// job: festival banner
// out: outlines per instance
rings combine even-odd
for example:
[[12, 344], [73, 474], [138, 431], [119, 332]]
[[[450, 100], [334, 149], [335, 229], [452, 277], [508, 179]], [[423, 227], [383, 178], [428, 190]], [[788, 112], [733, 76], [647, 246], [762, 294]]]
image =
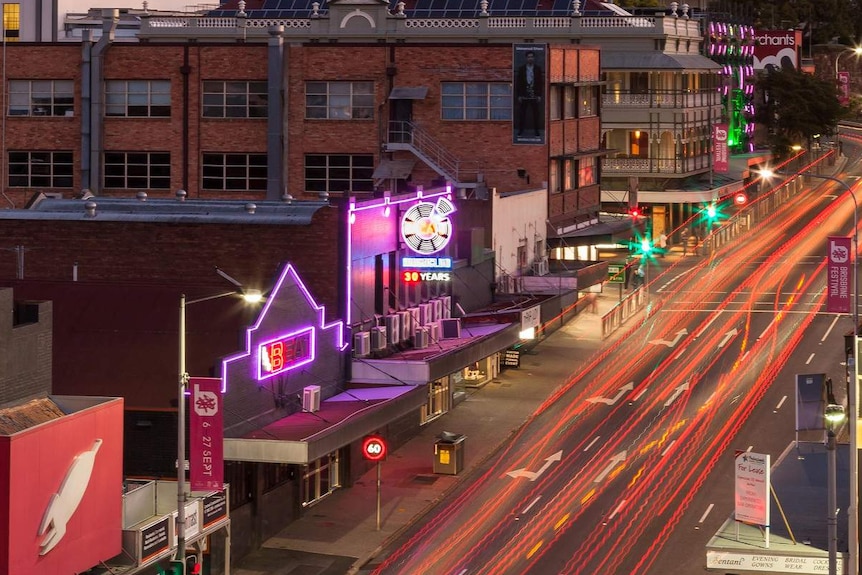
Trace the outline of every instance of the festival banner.
[[189, 457], [190, 477], [191, 491], [205, 491], [222, 490], [224, 481], [223, 448], [223, 422], [221, 384], [221, 378], [201, 378], [191, 377], [189, 383], [191, 390], [189, 427], [190, 435], [190, 453]]
[[726, 123], [714, 124], [713, 131], [713, 168], [715, 173], [727, 173], [729, 168], [728, 160], [729, 156], [728, 147], [728, 126]]
[[847, 237], [828, 237], [827, 293], [826, 312], [835, 313], [850, 313], [850, 289], [851, 239]]

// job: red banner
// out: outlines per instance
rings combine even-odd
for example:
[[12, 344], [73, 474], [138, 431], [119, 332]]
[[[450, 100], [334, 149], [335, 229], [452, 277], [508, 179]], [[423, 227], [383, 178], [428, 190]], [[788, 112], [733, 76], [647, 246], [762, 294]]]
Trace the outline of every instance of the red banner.
[[224, 479], [223, 450], [223, 426], [221, 378], [201, 378], [191, 377], [189, 383], [191, 393], [189, 426], [190, 436], [190, 454], [189, 458], [190, 476], [191, 491], [205, 491], [222, 490]]
[[843, 71], [838, 73], [838, 80], [839, 102], [845, 106], [849, 104], [850, 98], [850, 73]]
[[728, 170], [728, 126], [726, 123], [714, 124], [713, 131], [713, 168], [716, 173], [726, 173]]
[[851, 308], [850, 304], [851, 252], [851, 239], [847, 237], [829, 237], [828, 241], [827, 294], [827, 312], [834, 313], [849, 313]]

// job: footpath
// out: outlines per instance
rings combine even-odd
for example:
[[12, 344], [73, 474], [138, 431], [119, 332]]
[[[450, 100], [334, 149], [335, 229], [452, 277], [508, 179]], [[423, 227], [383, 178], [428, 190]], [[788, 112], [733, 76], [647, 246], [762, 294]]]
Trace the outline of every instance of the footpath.
[[[231, 568], [230, 575], [350, 575], [372, 568], [378, 553], [389, 540], [396, 537], [457, 486], [483, 461], [494, 453], [530, 416], [543, 402], [605, 344], [601, 334], [601, 317], [618, 303], [620, 295], [617, 285], [606, 285], [603, 293], [597, 295], [597, 306], [583, 311], [522, 356], [520, 368], [503, 370], [498, 377], [481, 388], [469, 390], [467, 399], [442, 416], [423, 427], [419, 433], [389, 455], [381, 467], [381, 498], [380, 529], [377, 528], [377, 470], [374, 466], [348, 488], [338, 490], [309, 509], [305, 515], [265, 542], [262, 547]], [[463, 445], [463, 470], [456, 475], [434, 474], [434, 443], [444, 431], [467, 436]], [[681, 249], [677, 247], [663, 261], [662, 267], [682, 258]]]

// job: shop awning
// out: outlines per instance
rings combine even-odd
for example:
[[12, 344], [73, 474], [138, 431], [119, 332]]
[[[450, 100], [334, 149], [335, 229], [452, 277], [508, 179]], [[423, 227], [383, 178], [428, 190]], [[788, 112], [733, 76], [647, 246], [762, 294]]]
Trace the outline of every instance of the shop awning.
[[631, 217], [626, 216], [616, 219], [605, 219], [595, 224], [591, 225], [556, 236], [548, 236], [547, 243], [549, 248], [578, 246], [605, 243], [613, 243], [621, 240], [626, 241], [630, 238], [633, 228], [633, 221]]
[[427, 97], [428, 88], [424, 86], [411, 87], [405, 86], [401, 86], [399, 87], [394, 87], [389, 95], [389, 99], [394, 100], [400, 99], [405, 100], [423, 100]]
[[427, 386], [392, 385], [365, 389], [355, 389], [339, 394], [321, 402], [320, 410], [314, 413], [297, 412], [238, 438], [224, 438], [224, 460], [255, 462], [300, 464], [308, 464], [360, 439], [377, 430], [384, 424], [416, 411], [427, 402]]
[[717, 63], [704, 56], [695, 54], [670, 54], [648, 51], [639, 52], [633, 51], [607, 51], [603, 50], [601, 54], [601, 69], [628, 70], [687, 70], [691, 71], [700, 70], [720, 70], [721, 66]]

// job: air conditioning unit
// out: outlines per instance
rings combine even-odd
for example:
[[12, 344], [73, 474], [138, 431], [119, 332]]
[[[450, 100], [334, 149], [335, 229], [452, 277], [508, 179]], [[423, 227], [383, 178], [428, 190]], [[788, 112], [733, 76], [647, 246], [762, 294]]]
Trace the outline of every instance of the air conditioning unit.
[[366, 331], [362, 331], [354, 334], [353, 343], [353, 353], [354, 357], [365, 357], [369, 355], [371, 351], [371, 344], [370, 333]]
[[419, 308], [419, 321], [420, 325], [426, 325], [434, 321], [433, 314], [433, 308], [432, 304], [428, 303], [423, 303], [418, 306]]
[[399, 321], [401, 329], [401, 341], [408, 341], [412, 336], [414, 329], [412, 318], [413, 317], [411, 313], [407, 311], [400, 311], [396, 313], [400, 317]]
[[460, 318], [451, 318], [447, 319], [441, 319], [439, 323], [440, 327], [441, 335], [442, 339], [461, 338], [461, 322]]
[[535, 260], [533, 264], [533, 270], [536, 275], [541, 276], [548, 275], [549, 271], [549, 261], [545, 258], [540, 260]]
[[373, 351], [377, 351], [386, 349], [388, 344], [387, 335], [387, 331], [385, 326], [377, 326], [370, 329], [371, 348]]
[[433, 307], [433, 321], [439, 321], [442, 317], [442, 301], [439, 299], [434, 299], [430, 302]]
[[401, 340], [400, 318], [398, 314], [389, 314], [384, 317], [387, 336], [388, 336], [388, 343], [393, 345], [398, 344]]
[[426, 327], [419, 327], [414, 331], [413, 338], [413, 344], [414, 348], [419, 349], [423, 349], [428, 347], [429, 343], [429, 333]]
[[413, 332], [418, 327], [421, 325], [420, 318], [420, 307], [411, 307], [406, 310], [410, 315], [411, 319], [410, 321], [412, 328], [410, 335], [412, 338]]
[[428, 328], [429, 338], [431, 343], [437, 343], [441, 338], [440, 322], [432, 322], [424, 326]]
[[447, 295], [440, 298], [442, 305], [442, 319], [446, 319], [451, 318], [452, 306], [452, 297]]
[[316, 412], [320, 410], [321, 390], [320, 386], [316, 385], [310, 385], [303, 388], [303, 412]]

